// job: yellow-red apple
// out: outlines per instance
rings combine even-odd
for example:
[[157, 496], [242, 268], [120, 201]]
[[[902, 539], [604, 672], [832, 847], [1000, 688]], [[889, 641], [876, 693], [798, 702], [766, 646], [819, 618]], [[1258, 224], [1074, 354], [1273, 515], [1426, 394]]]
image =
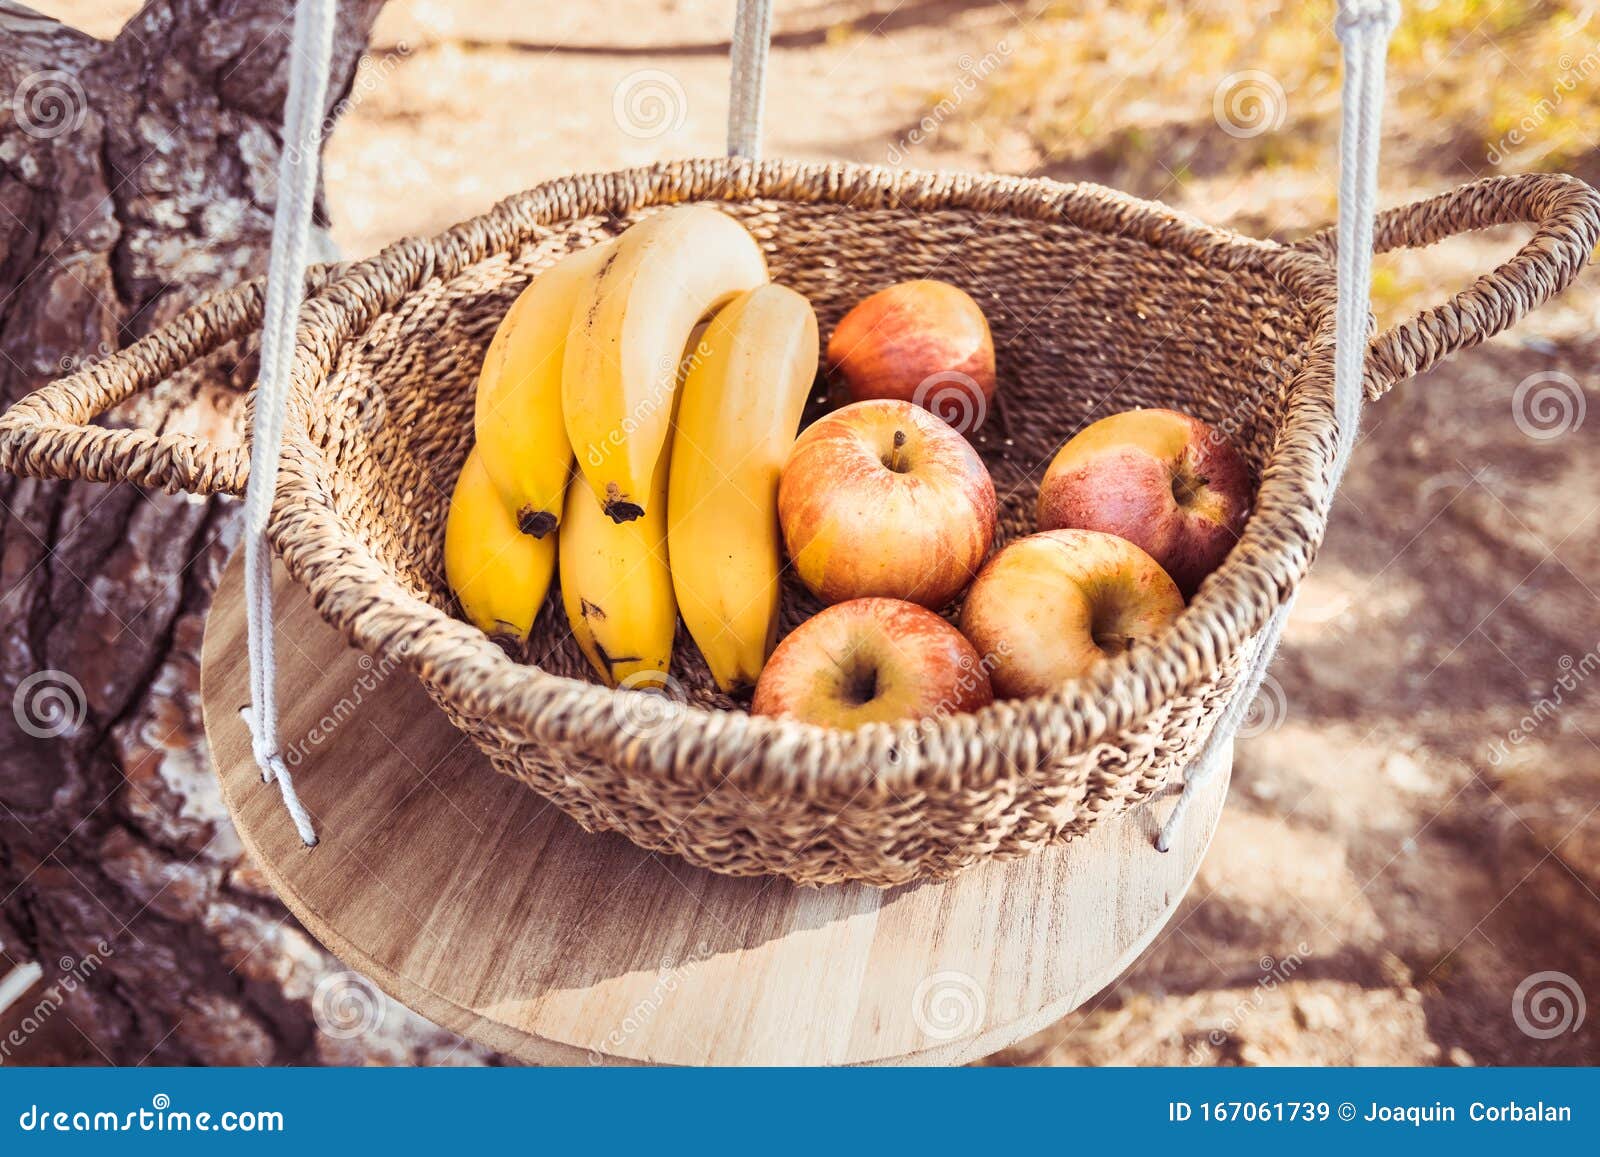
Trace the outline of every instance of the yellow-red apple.
[[1111, 532], [1136, 544], [1157, 560], [1188, 598], [1222, 561], [1241, 534], [1249, 512], [1252, 492], [1249, 468], [1239, 454], [1208, 423], [1167, 409], [1141, 409], [1113, 415], [1091, 424], [1062, 447], [1046, 472], [1038, 497], [1037, 516], [1039, 529], [1075, 528]]
[[937, 610], [966, 587], [989, 551], [998, 508], [993, 484], [985, 465], [963, 436], [925, 410], [900, 400], [874, 400], [850, 404], [814, 422], [795, 441], [781, 474], [778, 495], [779, 517], [791, 561], [805, 585], [828, 603], [872, 596], [906, 599]]
[[753, 714], [786, 716], [820, 725], [849, 729], [868, 723], [933, 717], [974, 710], [993, 702], [989, 673], [968, 640], [940, 616], [916, 604], [887, 598], [862, 598], [837, 604], [804, 621], [777, 646], [759, 677], [751, 707]]
[[893, 285], [862, 300], [839, 322], [827, 345], [828, 372], [842, 382], [853, 400], [894, 399], [915, 403], [933, 412], [965, 435], [982, 425], [995, 390], [995, 356], [991, 332], [982, 310], [968, 294], [954, 285], [934, 280], [914, 280]]
[[1006, 698], [1046, 694], [1068, 680], [1083, 675], [1102, 660], [1154, 641], [1185, 607], [1175, 583], [1147, 553], [1123, 538], [1097, 531], [1057, 530], [1032, 535], [1009, 544], [989, 561], [972, 585], [962, 609], [960, 628], [988, 665], [995, 694]]

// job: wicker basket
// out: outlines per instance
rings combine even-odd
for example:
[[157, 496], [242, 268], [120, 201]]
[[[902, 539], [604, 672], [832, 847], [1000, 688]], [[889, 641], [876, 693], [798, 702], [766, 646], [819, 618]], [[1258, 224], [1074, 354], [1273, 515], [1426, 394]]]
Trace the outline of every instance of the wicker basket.
[[[1089, 185], [827, 165], [708, 160], [549, 182], [431, 240], [407, 240], [345, 270], [317, 270], [302, 324], [271, 537], [324, 616], [364, 649], [402, 661], [500, 770], [530, 785], [590, 829], [610, 829], [722, 873], [777, 873], [809, 884], [853, 880], [882, 885], [947, 876], [990, 857], [1016, 857], [1077, 834], [1166, 786], [1202, 744], [1262, 626], [1305, 574], [1323, 534], [1331, 494], [1334, 271], [1331, 232], [1286, 247], [1203, 226], [1162, 207]], [[1001, 499], [1001, 543], [1032, 530], [1036, 482], [1060, 442], [1096, 416], [1137, 405], [1181, 408], [1221, 427], [1260, 474], [1259, 499], [1242, 541], [1160, 645], [1120, 657], [1047, 697], [997, 703], [975, 714], [846, 732], [750, 716], [718, 694], [686, 635], [674, 663], [683, 705], [594, 684], [553, 599], [536, 626], [528, 664], [518, 664], [454, 614], [442, 572], [442, 527], [453, 480], [469, 446], [474, 376], [495, 326], [528, 279], [563, 252], [619, 231], [656, 205], [711, 200], [743, 221], [767, 249], [773, 277], [809, 296], [826, 331], [854, 301], [894, 280], [937, 275], [972, 291], [994, 324], [1007, 440], [996, 439], [988, 459]], [[100, 411], [250, 335], [261, 321], [261, 285], [254, 283], [218, 296], [119, 354], [29, 396], [0, 419], [0, 466], [33, 476], [131, 481], [203, 493], [243, 491], [247, 454], [186, 436], [87, 426]], [[1373, 341], [1364, 382], [1369, 397], [1508, 326], [1572, 281], [1600, 233], [1600, 197], [1574, 178], [1542, 175], [1485, 180], [1378, 218], [1377, 249], [1426, 245], [1463, 230], [1531, 221], [1537, 232], [1512, 260], [1459, 295]], [[796, 583], [786, 597], [786, 630], [817, 607]]]

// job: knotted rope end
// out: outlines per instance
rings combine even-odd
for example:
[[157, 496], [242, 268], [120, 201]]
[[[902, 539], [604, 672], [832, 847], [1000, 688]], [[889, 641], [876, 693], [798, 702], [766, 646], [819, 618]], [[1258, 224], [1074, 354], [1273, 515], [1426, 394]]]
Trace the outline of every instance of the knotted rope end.
[[240, 714], [250, 732], [253, 756], [260, 772], [263, 784], [277, 783], [282, 800], [304, 845], [309, 849], [315, 847], [319, 842], [312, 817], [299, 798], [290, 772], [281, 752], [271, 747], [261, 734], [252, 706], [246, 705], [240, 709]]

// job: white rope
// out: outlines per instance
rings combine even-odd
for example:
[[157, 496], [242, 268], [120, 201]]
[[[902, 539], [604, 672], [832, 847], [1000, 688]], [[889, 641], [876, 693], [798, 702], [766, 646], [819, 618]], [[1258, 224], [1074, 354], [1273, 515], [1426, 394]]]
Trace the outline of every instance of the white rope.
[[[1344, 69], [1341, 97], [1340, 178], [1336, 260], [1337, 284], [1334, 410], [1339, 434], [1330, 474], [1331, 488], [1337, 487], [1347, 469], [1356, 438], [1362, 402], [1362, 382], [1367, 344], [1372, 251], [1387, 45], [1399, 18], [1399, 0], [1340, 0], [1335, 30], [1341, 43]], [[1167, 851], [1197, 791], [1219, 771], [1232, 741], [1266, 675], [1294, 600], [1293, 594], [1276, 611], [1263, 630], [1251, 666], [1219, 718], [1205, 744], [1186, 772], [1183, 792], [1157, 838], [1157, 849]]]
[[732, 39], [729, 113], [727, 146], [729, 155], [757, 160], [760, 156], [766, 69], [769, 55], [772, 0], [739, 0]]
[[253, 753], [265, 783], [277, 782], [284, 804], [306, 846], [318, 842], [311, 818], [299, 799], [281, 753], [278, 730], [272, 588], [272, 561], [267, 529], [275, 492], [285, 413], [311, 231], [335, 18], [335, 0], [298, 0], [293, 27], [290, 68], [261, 343], [261, 368], [255, 404], [249, 481], [245, 498], [246, 593], [251, 705], [242, 712], [251, 732]]

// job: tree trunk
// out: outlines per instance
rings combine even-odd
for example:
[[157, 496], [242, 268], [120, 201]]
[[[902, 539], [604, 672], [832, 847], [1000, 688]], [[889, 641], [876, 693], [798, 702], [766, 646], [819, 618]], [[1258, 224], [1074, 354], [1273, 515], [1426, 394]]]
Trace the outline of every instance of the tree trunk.
[[[199, 714], [198, 669], [201, 629], [219, 569], [239, 535], [238, 503], [143, 492], [136, 487], [40, 483], [0, 476], [0, 691], [13, 708], [0, 717], [0, 974], [25, 961], [43, 969], [32, 989], [0, 1017], [0, 1062], [299, 1063], [434, 1059], [460, 1042], [385, 1005], [310, 942], [243, 859], [213, 778]], [[151, 0], [112, 41], [99, 41], [4, 0], [0, 3], [0, 131], [0, 396], [6, 404], [82, 362], [128, 344], [205, 295], [266, 269], [293, 0]], [[237, 416], [254, 373], [254, 350], [239, 350], [231, 376], [178, 380], [112, 414], [107, 421], [236, 439]], [[329, 115], [349, 90], [381, 0], [343, 0], [335, 48]], [[354, 1033], [346, 1019], [350, 1000], [373, 1002]]]

